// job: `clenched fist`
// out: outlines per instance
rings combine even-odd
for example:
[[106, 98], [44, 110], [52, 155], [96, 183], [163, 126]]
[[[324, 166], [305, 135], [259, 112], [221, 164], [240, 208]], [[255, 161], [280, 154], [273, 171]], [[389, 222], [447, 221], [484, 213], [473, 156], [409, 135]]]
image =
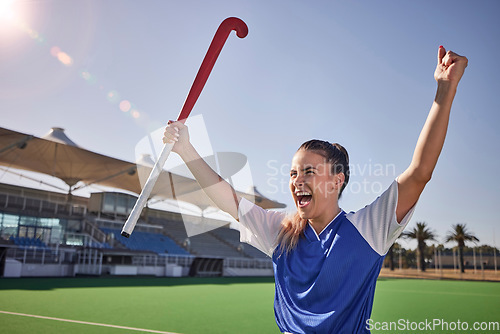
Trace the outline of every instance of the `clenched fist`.
[[439, 83], [440, 82], [448, 82], [457, 86], [468, 64], [468, 58], [459, 55], [452, 51], [447, 52], [443, 46], [440, 46], [438, 52], [438, 61], [436, 69], [434, 75], [435, 80]]

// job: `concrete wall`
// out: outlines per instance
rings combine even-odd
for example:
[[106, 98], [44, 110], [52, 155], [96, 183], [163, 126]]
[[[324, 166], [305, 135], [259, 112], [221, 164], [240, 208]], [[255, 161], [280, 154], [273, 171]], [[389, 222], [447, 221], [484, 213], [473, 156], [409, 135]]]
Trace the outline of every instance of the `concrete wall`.
[[224, 268], [223, 275], [228, 277], [231, 276], [244, 276], [248, 277], [265, 276], [269, 277], [270, 276], [274, 276], [274, 274], [273, 269], [260, 269], [238, 268]]
[[[66, 264], [32, 264], [28, 263], [24, 264], [22, 262], [12, 259], [6, 259], [3, 277], [72, 277], [79, 272], [78, 265]], [[183, 267], [169, 263], [167, 266], [144, 266], [122, 265], [102, 265], [102, 275], [129, 276], [144, 275], [160, 277], [181, 277], [188, 276], [189, 272], [189, 267]], [[273, 276], [273, 269], [229, 268], [225, 267], [223, 272], [223, 276]]]
[[19, 261], [12, 259], [6, 259], [6, 261], [3, 276], [6, 277], [53, 277], [74, 276], [74, 266], [69, 264], [27, 264], [23, 264]]

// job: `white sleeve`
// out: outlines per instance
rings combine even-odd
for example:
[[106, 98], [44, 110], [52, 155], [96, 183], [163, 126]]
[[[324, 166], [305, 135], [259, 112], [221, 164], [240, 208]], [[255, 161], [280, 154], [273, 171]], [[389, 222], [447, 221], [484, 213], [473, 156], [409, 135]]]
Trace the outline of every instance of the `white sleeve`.
[[363, 237], [376, 252], [381, 255], [387, 254], [388, 250], [400, 235], [410, 220], [416, 205], [412, 207], [399, 224], [397, 221], [396, 212], [396, 208], [398, 200], [398, 182], [394, 180], [390, 187], [372, 203], [356, 212], [351, 212], [346, 216], [356, 228]]
[[274, 211], [265, 210], [244, 198], [242, 198], [239, 204], [238, 213], [240, 225], [240, 241], [248, 243], [271, 257], [276, 246], [276, 240], [280, 230], [281, 222], [285, 216], [285, 213]]

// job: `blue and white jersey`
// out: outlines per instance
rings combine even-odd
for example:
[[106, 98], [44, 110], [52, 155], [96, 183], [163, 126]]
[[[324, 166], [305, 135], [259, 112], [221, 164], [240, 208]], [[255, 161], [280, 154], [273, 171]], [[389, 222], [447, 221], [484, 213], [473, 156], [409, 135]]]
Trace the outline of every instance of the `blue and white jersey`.
[[371, 314], [376, 282], [386, 254], [409, 221], [414, 211], [414, 206], [399, 224], [396, 218], [396, 209], [398, 194], [397, 182], [395, 180], [388, 189], [371, 204], [356, 212], [347, 213], [343, 211], [319, 234], [308, 224], [295, 249], [289, 253], [276, 251], [277, 247], [276, 240], [285, 214], [265, 210], [242, 198], [239, 207], [239, 220], [243, 227], [240, 232], [242, 241], [248, 242], [273, 258], [275, 282], [275, 295], [274, 308], [277, 325], [282, 332], [297, 333], [369, 333], [367, 322]]

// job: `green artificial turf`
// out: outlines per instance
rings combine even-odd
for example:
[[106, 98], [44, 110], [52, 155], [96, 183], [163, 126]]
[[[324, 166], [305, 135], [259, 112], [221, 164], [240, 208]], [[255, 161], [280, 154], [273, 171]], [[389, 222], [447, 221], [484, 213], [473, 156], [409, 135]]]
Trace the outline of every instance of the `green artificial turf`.
[[[402, 279], [390, 279], [378, 278], [372, 315], [373, 324], [378, 321], [378, 331], [373, 327], [372, 333], [457, 333], [500, 333], [500, 330], [481, 330], [475, 331], [471, 329], [475, 322], [493, 322], [500, 323], [500, 282], [490, 282], [434, 280]], [[390, 322], [395, 323], [395, 330], [382, 330], [385, 323], [387, 329]], [[460, 326], [453, 330], [453, 326]], [[468, 326], [466, 331], [463, 326]]]
[[[274, 283], [272, 278], [138, 278], [40, 278], [0, 279], [0, 310], [21, 313], [169, 332], [182, 333], [279, 333], [273, 314]], [[382, 278], [378, 281], [372, 317], [374, 325], [404, 320], [415, 323], [437, 318], [449, 321], [500, 321], [500, 284], [487, 282], [436, 281]], [[0, 313], [1, 333], [139, 333], [136, 331], [32, 318]], [[394, 331], [374, 330], [373, 333], [449, 333], [446, 331]], [[479, 333], [496, 333], [490, 330]]]

